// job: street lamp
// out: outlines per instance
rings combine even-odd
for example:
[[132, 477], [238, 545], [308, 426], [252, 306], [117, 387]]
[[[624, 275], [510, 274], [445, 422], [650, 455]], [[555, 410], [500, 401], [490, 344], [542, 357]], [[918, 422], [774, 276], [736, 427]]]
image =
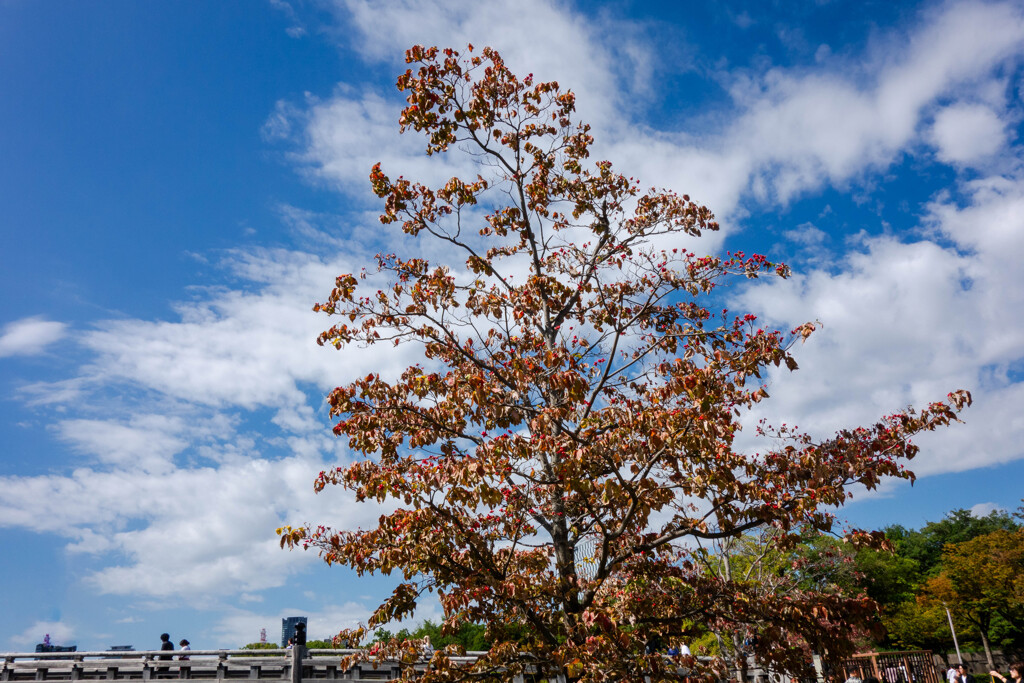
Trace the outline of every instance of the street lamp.
[[950, 611], [947, 605], [943, 603], [947, 616], [951, 630], [958, 659], [959, 664], [963, 664], [963, 660], [961, 655], [953, 622]]

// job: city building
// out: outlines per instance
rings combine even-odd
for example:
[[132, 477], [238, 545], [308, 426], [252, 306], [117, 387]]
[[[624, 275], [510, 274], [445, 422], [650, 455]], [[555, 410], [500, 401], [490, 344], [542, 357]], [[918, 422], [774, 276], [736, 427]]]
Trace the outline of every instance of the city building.
[[295, 625], [301, 623], [307, 626], [307, 617], [303, 616], [299, 616], [295, 617], [282, 618], [281, 645], [284, 648], [287, 644], [289, 639], [295, 635]]

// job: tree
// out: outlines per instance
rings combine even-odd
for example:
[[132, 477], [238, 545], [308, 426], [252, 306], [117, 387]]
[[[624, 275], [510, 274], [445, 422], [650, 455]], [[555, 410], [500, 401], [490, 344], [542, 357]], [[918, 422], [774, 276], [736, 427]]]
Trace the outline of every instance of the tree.
[[[767, 525], [755, 532], [719, 540], [714, 543], [714, 552], [698, 555], [711, 575], [723, 583], [743, 590], [751, 602], [759, 600], [809, 602], [830, 600], [858, 600], [863, 592], [855, 579], [853, 549], [830, 536], [810, 531], [802, 534], [797, 544], [780, 544], [778, 537], [786, 532]], [[726, 657], [737, 681], [747, 681], [748, 653], [755, 651], [762, 633], [771, 629], [773, 620], [764, 615], [757, 618], [720, 619], [708, 625], [714, 633], [719, 651]], [[843, 614], [822, 608], [818, 617], [821, 622], [839, 621], [842, 626]], [[780, 635], [792, 641], [792, 635], [782, 631]]]
[[[931, 577], [919, 593], [899, 602], [885, 605], [882, 618], [887, 632], [886, 646], [902, 649], [924, 649], [946, 654], [953, 648], [954, 644], [944, 604], [929, 587], [940, 590], [943, 579], [939, 577]], [[968, 643], [962, 639], [966, 631], [967, 622], [957, 616], [956, 621], [957, 632], [961, 638], [960, 645], [964, 646]]]
[[[252, 650], [278, 649], [280, 645], [270, 642], [258, 642], [252, 642], [242, 646], [240, 649]], [[256, 656], [272, 656], [268, 654], [266, 655], [253, 655]]]
[[941, 521], [927, 523], [918, 531], [908, 531], [900, 527], [888, 527], [886, 532], [892, 539], [900, 556], [916, 561], [924, 577], [940, 572], [940, 565], [943, 558], [943, 549], [949, 544], [958, 544], [998, 530], [1014, 530], [1019, 527], [1010, 514], [999, 510], [994, 511], [985, 516], [976, 516], [966, 509], [951, 510]]
[[[1014, 530], [1020, 527], [1009, 514], [998, 510], [980, 518], [964, 508], [949, 511], [939, 522], [928, 522], [917, 531], [893, 524], [883, 530], [894, 552], [865, 549], [857, 553], [855, 562], [861, 581], [869, 596], [880, 604], [887, 633], [880, 647], [921, 648], [944, 652], [951, 650], [954, 644], [942, 600], [934, 597], [949, 581], [936, 579], [944, 572], [943, 549], [1000, 530]], [[965, 621], [956, 627], [963, 646], [971, 647], [974, 629]]]
[[990, 645], [994, 623], [1000, 618], [1008, 622], [1018, 632], [1024, 628], [1024, 528], [1016, 531], [999, 530], [959, 543], [947, 545], [943, 551], [942, 574], [927, 585], [928, 594], [947, 603], [953, 611], [971, 623], [979, 634], [986, 656], [989, 669], [995, 668]]
[[[440, 651], [425, 680], [506, 678], [526, 670], [582, 680], [678, 678], [681, 659], [670, 666], [646, 645], [686, 637], [695, 622], [759, 624], [758, 656], [790, 671], [802, 668], [807, 648], [839, 656], [850, 650], [849, 627], [872, 613], [871, 601], [811, 593], [799, 597], [753, 594], [741, 584], [703, 573], [694, 560], [694, 542], [733, 538], [766, 526], [777, 530], [772, 543], [785, 550], [802, 529], [831, 530], [831, 506], [843, 505], [853, 484], [875, 487], [882, 477], [912, 478], [902, 462], [916, 454], [911, 435], [950, 423], [971, 397], [962, 391], [920, 410], [888, 415], [870, 427], [847, 429], [821, 442], [788, 426], [759, 425], [760, 453], [733, 448], [743, 413], [768, 396], [765, 377], [769, 366], [797, 367], [790, 347], [813, 332], [813, 323], [786, 333], [759, 328], [753, 315], [711, 314], [715, 287], [731, 278], [786, 277], [789, 269], [757, 255], [698, 256], [685, 248], [705, 231], [718, 229], [709, 209], [673, 192], [642, 188], [606, 161], [590, 162], [590, 126], [574, 122], [574, 96], [554, 83], [515, 77], [493, 49], [478, 53], [415, 47], [406, 54], [411, 67], [397, 82], [408, 98], [399, 125], [426, 134], [428, 155], [463, 149], [477, 165], [475, 178], [454, 177], [438, 189], [386, 174], [378, 163], [369, 174], [384, 207], [381, 222], [444, 248], [442, 263], [384, 253], [376, 258], [378, 289], [367, 272], [341, 275], [327, 300], [314, 308], [337, 320], [318, 340], [332, 346], [420, 343], [425, 360], [392, 377], [373, 372], [329, 394], [334, 431], [365, 457], [350, 466], [320, 473], [314, 487], [345, 486], [359, 499], [399, 504], [371, 529], [339, 530], [317, 525], [280, 529], [282, 545], [316, 548], [325, 560], [365, 573], [400, 573], [403, 581], [369, 619], [370, 629], [411, 614], [424, 593], [435, 592], [443, 609], [442, 631], [453, 634], [465, 622], [485, 624], [491, 649], [474, 664], [456, 664]], [[372, 652], [411, 660], [417, 654], [410, 644], [394, 641]], [[879, 542], [880, 536], [854, 531], [851, 542]]]

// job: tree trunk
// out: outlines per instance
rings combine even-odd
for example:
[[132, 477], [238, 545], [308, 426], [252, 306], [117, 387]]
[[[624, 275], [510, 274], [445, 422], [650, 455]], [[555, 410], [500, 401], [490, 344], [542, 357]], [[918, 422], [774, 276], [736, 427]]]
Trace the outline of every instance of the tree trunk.
[[732, 635], [733, 650], [735, 654], [734, 659], [734, 667], [738, 683], [746, 683], [748, 667], [747, 664], [747, 657], [744, 651], [743, 640], [739, 633], [734, 631]]
[[986, 633], [987, 629], [979, 629], [979, 631], [986, 657], [988, 668], [990, 671], [995, 669], [995, 666], [988, 638]]

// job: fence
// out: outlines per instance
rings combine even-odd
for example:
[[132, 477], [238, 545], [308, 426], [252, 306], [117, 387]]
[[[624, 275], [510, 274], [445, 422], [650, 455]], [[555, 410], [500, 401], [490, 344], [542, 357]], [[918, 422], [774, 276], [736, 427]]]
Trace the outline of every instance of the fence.
[[[399, 676], [399, 663], [389, 661], [359, 664], [349, 668], [342, 668], [342, 659], [356, 650], [309, 650], [297, 647], [291, 650], [279, 649], [253, 650], [192, 650], [189, 659], [161, 659], [171, 655], [166, 651], [39, 653], [4, 653], [0, 681], [118, 681], [187, 679], [206, 680], [228, 680], [234, 683], [265, 681], [300, 683], [316, 680], [369, 681], [389, 681]], [[173, 657], [180, 655], [180, 651], [174, 651]]]
[[944, 683], [944, 678], [936, 668], [933, 655], [930, 651], [912, 651], [908, 652], [891, 652], [859, 654], [842, 662], [842, 680], [846, 680], [855, 675], [863, 681], [873, 678], [882, 683]]

